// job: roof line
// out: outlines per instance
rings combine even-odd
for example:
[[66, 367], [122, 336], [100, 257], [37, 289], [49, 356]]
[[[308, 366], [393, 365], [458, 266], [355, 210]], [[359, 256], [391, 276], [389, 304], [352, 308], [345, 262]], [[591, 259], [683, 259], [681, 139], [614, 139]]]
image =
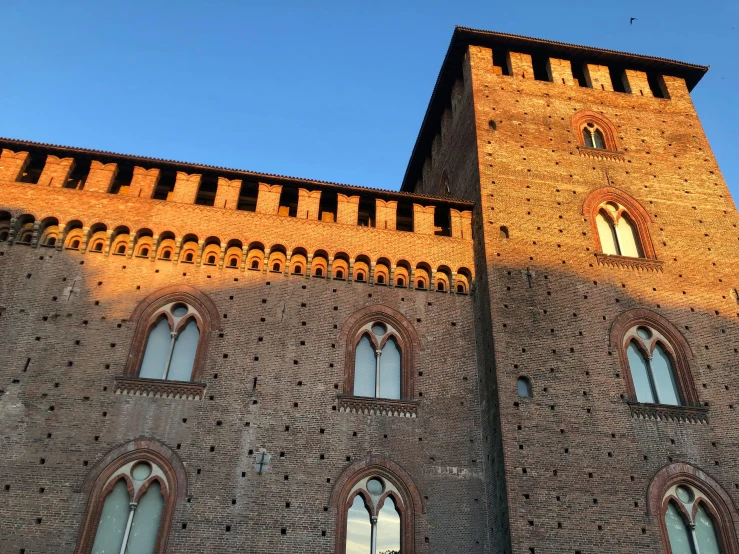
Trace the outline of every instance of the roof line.
[[360, 186], [277, 174], [256, 172], [247, 170], [204, 164], [186, 162], [182, 161], [119, 153], [115, 152], [39, 142], [5, 137], [0, 137], [0, 143], [11, 143], [20, 146], [48, 148], [91, 155], [99, 154], [105, 156], [109, 156], [152, 164], [166, 164], [210, 171], [221, 171], [235, 173], [252, 178], [275, 181], [276, 180], [293, 184], [316, 185], [323, 187], [339, 189], [349, 189], [377, 194], [411, 199], [416, 198], [420, 200], [470, 207], [474, 206], [474, 203], [465, 200], [401, 191]]

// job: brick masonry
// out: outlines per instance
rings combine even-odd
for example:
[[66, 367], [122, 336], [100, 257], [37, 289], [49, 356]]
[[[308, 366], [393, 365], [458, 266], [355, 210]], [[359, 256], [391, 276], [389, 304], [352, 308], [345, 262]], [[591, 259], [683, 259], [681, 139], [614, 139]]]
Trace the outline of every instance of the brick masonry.
[[[99, 474], [110, 453], [135, 440], [152, 441], [173, 452], [186, 472], [184, 498], [175, 504], [166, 552], [333, 552], [337, 532], [335, 486], [345, 487], [348, 469], [375, 463], [401, 468], [422, 505], [415, 517], [415, 536], [404, 553], [540, 553], [665, 552], [657, 513], [648, 513], [649, 485], [665, 466], [679, 462], [702, 470], [737, 504], [735, 359], [737, 355], [737, 214], [681, 77], [660, 75], [668, 98], [653, 97], [644, 68], [627, 68], [615, 86], [603, 58], [584, 64], [581, 87], [561, 51], [551, 53], [546, 66], [552, 82], [534, 79], [533, 63], [542, 45], [507, 52], [508, 75], [493, 66], [493, 45], [468, 39], [458, 57], [445, 60], [450, 85], [437, 119], [426, 119], [410, 166], [422, 168], [395, 193], [4, 140], [0, 168], [0, 226], [11, 234], [0, 246], [0, 324], [5, 340], [0, 348], [0, 435], [3, 439], [0, 552], [75, 552], [89, 501], [89, 476]], [[202, 399], [117, 395], [115, 377], [123, 374], [135, 337], [134, 310], [153, 292], [176, 284], [193, 287], [212, 299], [219, 316], [204, 363]], [[413, 373], [417, 418], [342, 412], [337, 408], [345, 376], [344, 324], [363, 309], [402, 313], [419, 338]], [[629, 310], [650, 310], [682, 334], [703, 420], [643, 420], [632, 415], [624, 367], [612, 337], [614, 321]], [[645, 209], [655, 260], [641, 265], [601, 263], [585, 199], [604, 186], [625, 192]], [[373, 270], [384, 263], [391, 274], [440, 270], [453, 282], [466, 273], [473, 279], [470, 295], [374, 285]], [[572, 121], [583, 111], [592, 111], [614, 124], [618, 154], [594, 156], [582, 148]], [[321, 258], [346, 263], [349, 280], [288, 275], [290, 257]], [[176, 251], [188, 241], [199, 243], [196, 264], [156, 259], [165, 237]], [[125, 245], [151, 245], [148, 257], [115, 256], [109, 249], [122, 227]], [[261, 260], [256, 272], [245, 267], [250, 252], [280, 253], [283, 267], [275, 274]], [[254, 213], [237, 209], [242, 182], [259, 182]], [[357, 225], [360, 197], [375, 198], [375, 228]], [[213, 206], [195, 204], [203, 177], [219, 178]], [[83, 190], [64, 188], [78, 159], [91, 165]], [[18, 182], [29, 163], [24, 151], [47, 161], [35, 183]], [[279, 216], [284, 187], [296, 191], [297, 217]], [[320, 219], [321, 194], [336, 193], [335, 223]], [[414, 215], [414, 232], [394, 230], [401, 203]], [[151, 198], [166, 170], [175, 184], [166, 201]], [[119, 194], [109, 193], [120, 167], [137, 165]], [[434, 216], [439, 210], [449, 210], [450, 236], [437, 236]], [[515, 381], [523, 374], [532, 381], [534, 399], [519, 399]], [[267, 472], [255, 472], [255, 454], [263, 448], [273, 456]], [[240, 251], [238, 268], [223, 267], [227, 246]], [[65, 232], [87, 237], [80, 251], [67, 248]], [[92, 234], [108, 241], [101, 253], [84, 249]], [[13, 243], [21, 226], [35, 231], [30, 245]], [[38, 244], [58, 224], [60, 243], [52, 248]], [[369, 270], [369, 283], [352, 280], [354, 267]], [[215, 266], [204, 265], [204, 250], [222, 254]]]

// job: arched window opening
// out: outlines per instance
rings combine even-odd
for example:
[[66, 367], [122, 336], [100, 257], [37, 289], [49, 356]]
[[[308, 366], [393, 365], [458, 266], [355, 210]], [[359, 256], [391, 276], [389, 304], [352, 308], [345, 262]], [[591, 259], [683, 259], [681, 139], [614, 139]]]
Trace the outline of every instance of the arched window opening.
[[228, 267], [232, 268], [236, 268], [238, 264], [238, 258], [234, 256], [230, 258], [228, 263]]
[[322, 277], [323, 275], [323, 268], [319, 267], [314, 270], [314, 275], [317, 277]]
[[405, 287], [405, 281], [403, 277], [398, 277], [396, 280], [396, 286], [399, 287]]
[[354, 396], [396, 399], [401, 399], [401, 350], [395, 337], [396, 331], [391, 327], [383, 323], [367, 323], [362, 329], [363, 333], [355, 349], [354, 385], [353, 392]]
[[426, 284], [424, 280], [422, 279], [418, 279], [416, 283], [416, 288], [421, 290], [426, 289]]
[[673, 360], [673, 356], [668, 350], [666, 346], [669, 342], [657, 331], [647, 326], [637, 326], [627, 333], [627, 355], [630, 373], [637, 401], [643, 403], [674, 405], [682, 405]]
[[272, 267], [272, 271], [275, 272], [280, 272], [281, 270], [281, 264], [279, 263], [274, 263]]
[[384, 283], [385, 285], [385, 277], [383, 274], [379, 274], [377, 277], [377, 284], [383, 285]]
[[0, 242], [2, 242], [7, 241], [9, 234], [9, 232], [4, 230], [1, 232], [0, 233]]
[[142, 247], [139, 251], [138, 257], [140, 257], [145, 258], [149, 256], [150, 252], [149, 248], [147, 247]]
[[373, 476], [363, 480], [355, 486], [353, 501], [347, 511], [346, 539], [345, 554], [399, 554], [401, 550], [401, 524], [402, 502], [399, 497], [396, 487], [380, 477]]
[[344, 277], [344, 273], [342, 269], [338, 269], [335, 274], [335, 278], [338, 279], [343, 279]]
[[251, 263], [251, 269], [257, 269], [258, 271], [260, 263], [258, 259], [254, 259]]
[[181, 381], [190, 381], [200, 338], [200, 330], [198, 324], [199, 314], [194, 308], [181, 302], [173, 302], [162, 307], [151, 317], [155, 322], [149, 330], [145, 349], [139, 372], [139, 378]]
[[192, 263], [194, 259], [194, 253], [192, 252], [187, 252], [185, 256], [185, 262]]
[[215, 265], [216, 263], [216, 256], [212, 254], [208, 256], [206, 261], [206, 265]]
[[120, 255], [125, 254], [127, 249], [126, 245], [124, 244], [120, 244], [117, 248], [116, 253]]
[[71, 241], [69, 249], [79, 249], [80, 245], [80, 241], [79, 239], [75, 239]]
[[161, 259], [166, 260], [170, 260], [171, 258], [172, 251], [170, 249], [166, 249], [162, 251], [161, 255]]
[[614, 202], [606, 202], [601, 205], [596, 216], [596, 225], [601, 245], [601, 249], [604, 254], [615, 255], [638, 258], [642, 257], [642, 250], [640, 246], [636, 227], [624, 207]]
[[104, 244], [103, 241], [96, 241], [93, 245], [91, 249], [92, 252], [102, 252]]
[[82, 554], [163, 554], [166, 546], [168, 533], [176, 501], [182, 501], [184, 490], [179, 487], [186, 478], [184, 468], [174, 454], [162, 445], [146, 439], [140, 439], [134, 442], [119, 446], [104, 458], [101, 467], [95, 467], [89, 476], [84, 489], [90, 495], [87, 512], [75, 553]]
[[518, 396], [524, 398], [532, 398], [533, 394], [531, 384], [528, 378], [524, 377], [519, 377], [517, 380], [517, 388]]
[[45, 246], [47, 246], [51, 247], [56, 245], [56, 237], [52, 236], [51, 236], [49, 237], [48, 237], [45, 243]]
[[303, 271], [303, 269], [301, 265], [295, 265], [294, 267], [293, 274], [298, 275], [302, 275]]
[[603, 132], [592, 122], [588, 122], [583, 128], [582, 130], [585, 146], [589, 148], [606, 149], [606, 144]]
[[20, 235], [19, 241], [15, 241], [18, 243], [25, 244], [30, 244], [30, 243], [32, 239], [33, 235], [32, 231], [23, 231]]
[[442, 281], [438, 281], [436, 290], [442, 292], [446, 291], [445, 287], [445, 283]]
[[716, 512], [709, 499], [698, 489], [687, 484], [680, 484], [671, 488], [667, 496], [666, 507], [664, 511], [664, 523], [670, 548], [673, 554], [721, 554], [720, 540], [716, 530], [716, 524], [711, 512]]
[[509, 232], [507, 227], [506, 226], [502, 226], [500, 227], [499, 238], [502, 239], [508, 239], [509, 237]]
[[356, 280], [360, 282], [366, 281], [365, 280], [365, 275], [364, 273], [360, 271], [361, 272], [357, 272], [357, 275]]

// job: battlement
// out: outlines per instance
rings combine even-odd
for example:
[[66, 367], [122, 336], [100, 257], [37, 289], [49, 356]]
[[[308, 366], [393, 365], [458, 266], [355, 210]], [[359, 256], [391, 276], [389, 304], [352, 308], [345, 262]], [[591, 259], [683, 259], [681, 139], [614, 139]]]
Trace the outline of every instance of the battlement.
[[44, 186], [77, 190], [83, 193], [97, 193], [211, 207], [322, 222], [467, 239], [471, 239], [471, 204], [454, 200], [289, 177], [223, 168], [6, 139], [0, 141], [0, 181], [19, 182]]
[[[424, 172], [424, 166], [434, 155], [437, 139], [445, 125], [454, 118], [446, 116], [448, 111], [454, 112], [461, 104], [461, 94], [463, 87], [467, 86], [469, 65], [473, 63], [478, 70], [486, 66], [491, 76], [499, 77], [506, 83], [539, 81], [572, 93], [572, 88], [588, 89], [660, 99], [665, 101], [689, 99], [690, 92], [707, 71], [709, 67], [655, 57], [639, 55], [507, 34], [457, 27], [443, 63], [403, 180], [402, 191], [413, 192]], [[556, 89], [542, 87], [541, 93], [556, 94]]]

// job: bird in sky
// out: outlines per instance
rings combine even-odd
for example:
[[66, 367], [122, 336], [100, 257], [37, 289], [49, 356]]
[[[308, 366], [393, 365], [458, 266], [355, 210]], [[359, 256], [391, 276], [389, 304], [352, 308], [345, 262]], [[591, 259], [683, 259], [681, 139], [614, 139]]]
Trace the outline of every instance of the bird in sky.
[[631, 17], [630, 20], [630, 25], [634, 24], [633, 23], [633, 21], [637, 20], [637, 18], [633, 17]]

